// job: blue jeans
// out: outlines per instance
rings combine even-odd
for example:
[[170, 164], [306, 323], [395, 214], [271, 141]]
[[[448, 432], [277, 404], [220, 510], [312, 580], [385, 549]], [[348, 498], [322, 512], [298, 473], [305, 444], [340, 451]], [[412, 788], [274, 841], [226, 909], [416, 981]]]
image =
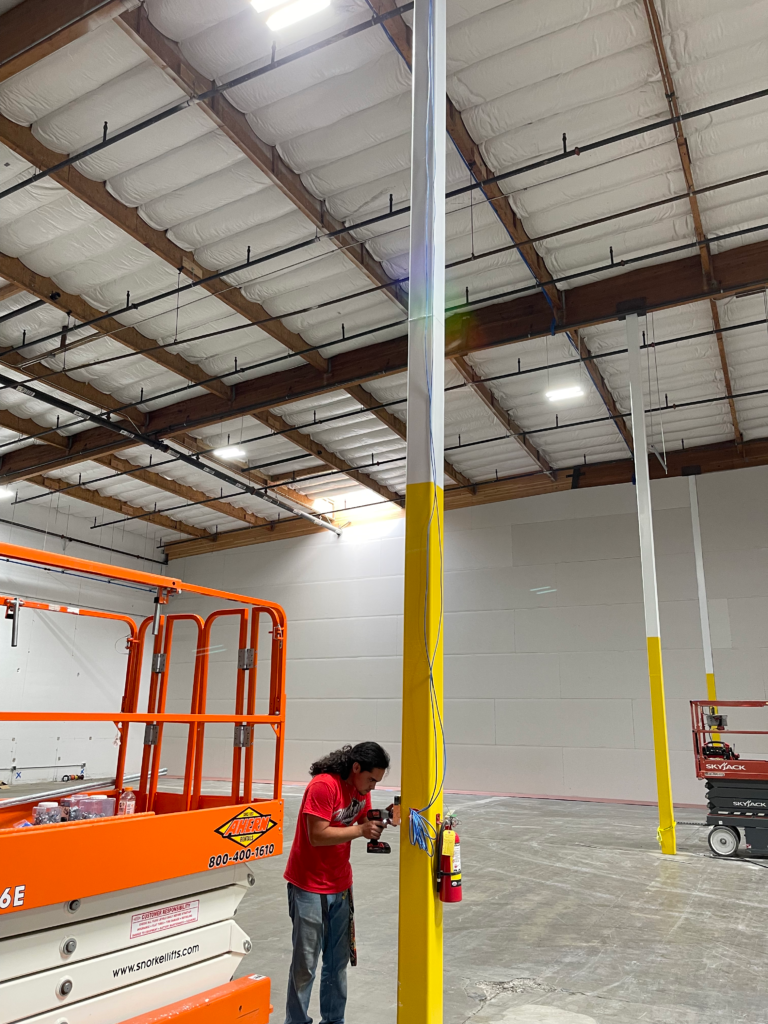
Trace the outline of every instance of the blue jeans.
[[288, 883], [289, 914], [293, 923], [293, 955], [289, 974], [285, 1024], [313, 1024], [308, 1012], [312, 987], [321, 950], [323, 957], [320, 988], [321, 1024], [343, 1024], [347, 995], [346, 970], [350, 954], [350, 909], [349, 890], [334, 894], [318, 894], [309, 892]]

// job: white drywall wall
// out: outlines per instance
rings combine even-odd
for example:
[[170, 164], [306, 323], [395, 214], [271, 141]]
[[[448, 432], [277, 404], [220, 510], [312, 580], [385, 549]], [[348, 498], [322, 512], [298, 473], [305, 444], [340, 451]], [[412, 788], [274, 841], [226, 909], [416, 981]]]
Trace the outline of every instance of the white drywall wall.
[[[573, 491], [456, 511], [446, 516], [445, 714], [449, 756], [448, 789], [652, 800], [655, 795], [634, 490], [629, 485]], [[403, 521], [395, 520], [347, 529], [340, 541], [328, 534], [262, 545], [172, 563], [185, 580], [279, 600], [288, 613], [288, 731], [286, 779], [301, 781], [312, 758], [339, 744], [372, 737], [383, 742], [395, 756], [391, 782], [397, 784], [400, 726]], [[704, 553], [719, 692], [722, 699], [765, 699], [768, 670], [768, 467], [701, 476], [699, 486]], [[706, 697], [697, 604], [687, 479], [654, 482], [653, 489], [670, 743], [675, 801], [703, 803], [703, 786], [693, 774], [688, 700]], [[216, 649], [225, 683], [212, 680], [212, 696], [231, 693], [235, 655]], [[232, 752], [229, 726], [205, 771], [225, 775]], [[258, 744], [257, 773], [269, 774], [268, 743]], [[221, 647], [236, 647], [234, 633]]]
[[[0, 609], [0, 709], [5, 712], [32, 711], [102, 712], [118, 710], [122, 696], [127, 662], [125, 625], [67, 614], [20, 609], [18, 647], [11, 648], [11, 623], [4, 619], [4, 610]], [[110, 723], [30, 723], [0, 722], [0, 779], [7, 782], [58, 778], [67, 771], [62, 765], [86, 763], [86, 777], [106, 775], [114, 770], [116, 728]], [[85, 607], [126, 614], [139, 621], [152, 611], [152, 599], [142, 591], [94, 581], [77, 575], [53, 572], [0, 559], [0, 594], [75, 607]], [[114, 554], [109, 550], [110, 536], [97, 538], [103, 550], [77, 541], [97, 542], [89, 529], [91, 521], [73, 516], [59, 515], [45, 507], [4, 505], [0, 506], [0, 541], [67, 554], [80, 558], [162, 573], [165, 567], [142, 558]], [[117, 545], [124, 551], [157, 559], [154, 543], [128, 534], [115, 538]], [[56, 534], [76, 538], [66, 545]], [[130, 768], [136, 769], [136, 750], [132, 751]], [[17, 765], [16, 779], [5, 769]]]

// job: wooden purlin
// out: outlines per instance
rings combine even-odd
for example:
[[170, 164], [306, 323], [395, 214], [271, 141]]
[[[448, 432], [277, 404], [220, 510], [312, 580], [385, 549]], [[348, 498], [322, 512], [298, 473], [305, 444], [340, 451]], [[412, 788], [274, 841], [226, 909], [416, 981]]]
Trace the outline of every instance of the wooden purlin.
[[[300, 179], [283, 164], [277, 153], [256, 137], [245, 119], [222, 95], [201, 106], [258, 167], [274, 181], [318, 227], [331, 231], [339, 227], [325, 215], [321, 204], [304, 187]], [[153, 229], [143, 221], [136, 210], [130, 210], [112, 196], [102, 183], [91, 181], [71, 167], [52, 178], [174, 267], [182, 267], [189, 277], [202, 277], [205, 272], [191, 257], [168, 239], [164, 232]], [[213, 83], [200, 77], [186, 64], [174, 44], [155, 30], [142, 7], [118, 22], [187, 93], [208, 90]], [[270, 320], [267, 310], [245, 298], [239, 290], [218, 279], [207, 284], [203, 288], [252, 321], [269, 320], [259, 327], [322, 371], [327, 370], [329, 362], [298, 336], [287, 330], [279, 320]], [[14, 124], [0, 115], [0, 137], [17, 153], [38, 166], [51, 166], [60, 158], [37, 142], [29, 129]], [[349, 249], [351, 236], [342, 235], [333, 240], [360, 270], [377, 285], [389, 283], [378, 263], [370, 257], [362, 242]], [[217, 381], [207, 387], [225, 398], [229, 389], [225, 383]], [[386, 289], [396, 301], [402, 301], [402, 291], [393, 285]], [[353, 477], [368, 486], [369, 476], [361, 472]], [[339, 469], [339, 459], [328, 464]], [[372, 490], [383, 494], [377, 485]], [[173, 71], [166, 59], [178, 69]], [[49, 296], [56, 288], [52, 283]], [[124, 340], [122, 331], [117, 340]], [[207, 376], [200, 372], [197, 379]]]
[[[329, 216], [322, 202], [310, 193], [299, 176], [287, 166], [276, 149], [258, 138], [244, 115], [231, 104], [225, 95], [219, 95], [201, 104], [201, 108], [242, 151], [321, 232], [340, 232], [344, 226]], [[119, 24], [163, 71], [189, 95], [207, 91], [214, 85], [186, 62], [178, 46], [155, 28], [142, 7], [118, 19]], [[363, 242], [355, 240], [351, 234], [342, 232], [332, 236], [331, 241], [353, 265], [403, 309], [407, 311], [407, 296], [399, 285], [389, 280], [380, 263], [371, 256]], [[446, 473], [457, 482], [469, 487], [472, 483], [446, 460]], [[372, 414], [392, 429], [393, 425], [379, 409]]]
[[23, 287], [15, 283], [9, 283], [4, 285], [0, 286], [0, 302], [4, 301], [24, 291]]
[[[153, 228], [140, 217], [138, 209], [125, 206], [108, 191], [104, 183], [87, 178], [72, 165], [61, 171], [50, 174], [51, 178], [146, 248], [189, 279], [198, 280], [210, 272], [196, 263], [192, 255], [173, 243], [164, 232]], [[217, 297], [228, 307], [242, 315], [287, 348], [320, 369], [327, 369], [327, 360], [299, 336], [288, 330], [280, 320], [272, 319], [264, 307], [245, 298], [238, 288], [230, 285], [224, 279], [217, 279], [200, 286], [205, 291]], [[49, 150], [36, 139], [29, 128], [16, 124], [0, 114], [0, 141], [34, 166], [43, 168], [53, 166], [61, 160], [61, 155]]]
[[[448, 488], [445, 493], [445, 512], [467, 507], [588, 487], [598, 487], [633, 483], [634, 459], [624, 459], [613, 462], [596, 463], [560, 471], [554, 480], [542, 472], [498, 481], [486, 481], [476, 484], [476, 494], [460, 487]], [[682, 450], [667, 452], [667, 473], [652, 455], [649, 460], [650, 474], [653, 479], [687, 475], [692, 471], [706, 473], [768, 465], [768, 440], [746, 441], [739, 449], [732, 441]], [[317, 531], [315, 527], [294, 521], [279, 524], [285, 532], [262, 530], [235, 530], [207, 540], [173, 543], [166, 548], [169, 559], [176, 559], [214, 551], [221, 551], [290, 536], [301, 536]]]
[[[379, 404], [372, 394], [360, 385], [352, 385], [344, 389], [348, 394], [368, 410], [394, 433], [403, 440], [407, 440], [407, 423], [386, 409], [379, 408]], [[463, 474], [451, 463], [446, 459], [444, 463], [444, 472], [448, 477], [461, 486], [470, 487], [474, 486], [471, 480]]]
[[153, 470], [139, 467], [132, 463], [115, 455], [107, 455], [94, 460], [100, 464], [121, 474], [129, 474], [131, 478], [185, 499], [197, 505], [202, 505], [214, 511], [238, 520], [252, 526], [264, 525], [268, 520], [246, 510], [214, 497], [198, 489], [171, 479]]
[[149, 513], [144, 509], [115, 498], [100, 493], [85, 486], [72, 486], [65, 480], [38, 475], [28, 478], [28, 483], [56, 492], [66, 489], [66, 497], [89, 503], [127, 517], [140, 517], [153, 524], [198, 538], [207, 538], [211, 536], [209, 531], [190, 525], [158, 512]]
[[556, 473], [546, 458], [523, 432], [522, 428], [508, 412], [503, 408], [491, 389], [479, 376], [463, 356], [452, 357], [451, 362], [496, 419], [511, 435], [514, 440], [544, 472], [551, 476]]
[[[282, 160], [278, 151], [258, 137], [243, 114], [221, 93], [199, 104], [199, 108], [218, 126], [243, 153], [308, 219], [320, 232], [341, 231], [344, 225], [332, 218], [324, 208], [324, 203], [313, 195], [302, 182], [301, 177]], [[211, 90], [215, 83], [201, 75], [186, 61], [177, 44], [155, 29], [143, 6], [118, 18], [116, 23], [140, 46], [151, 60], [159, 67], [189, 96]], [[331, 240], [351, 263], [401, 306], [408, 304], [400, 286], [388, 279], [381, 266], [370, 254], [363, 243], [343, 231]]]
[[[16, 415], [9, 409], [1, 408], [0, 413], [0, 427], [22, 434], [21, 440], [36, 434], [46, 428], [31, 419], [23, 418]], [[54, 446], [62, 449], [68, 449], [68, 440], [56, 430], [51, 430], [41, 439]]]
[[[698, 197], [695, 193], [696, 187], [689, 147], [682, 122], [676, 121], [673, 127], [682, 170], [686, 184], [696, 240], [699, 244], [699, 253], [705, 287], [711, 287], [716, 284], [713, 273], [712, 256], [706, 238]], [[680, 116], [680, 109], [663, 36], [662, 27], [654, 0], [643, 0], [651, 37], [660, 71], [670, 114], [673, 118]], [[724, 388], [729, 398], [729, 409], [736, 443], [743, 444], [743, 435], [738, 421], [719, 312], [715, 298], [710, 298], [709, 302], [723, 377]]]
[[210, 450], [210, 446], [206, 444], [200, 439], [188, 433], [182, 432], [173, 435], [173, 442], [191, 453], [200, 455], [220, 468], [225, 470], [233, 476], [252, 486], [270, 486], [270, 490], [276, 495], [312, 511], [313, 507], [312, 499], [303, 493], [292, 488], [282, 487], [273, 487], [271, 479], [267, 475], [256, 469], [249, 469], [246, 464], [236, 460], [225, 460], [217, 458]]
[[[328, 375], [306, 365], [236, 384], [230, 404], [210, 394], [177, 403], [139, 417], [140, 427], [160, 437], [177, 436], [198, 426], [220, 422], [261, 409], [268, 409], [404, 371], [407, 363], [407, 338], [403, 337], [336, 355]], [[701, 292], [701, 264], [697, 255], [657, 266], [647, 267], [568, 291], [569, 322], [561, 330], [572, 329], [618, 320], [617, 304], [630, 296], [645, 296], [647, 310], [671, 308], [711, 298], [711, 293]], [[471, 317], [463, 312], [448, 319], [446, 326], [446, 353], [448, 357], [496, 348], [550, 333], [548, 306], [540, 296], [528, 296], [475, 311]], [[768, 240], [713, 254], [713, 265], [718, 283], [717, 297], [757, 290], [768, 286]], [[62, 453], [60, 466], [135, 445], [95, 427], [74, 437], [70, 453]], [[9, 482], [49, 468], [41, 452], [27, 449], [6, 456], [0, 468], [0, 481]], [[117, 408], [117, 401], [92, 389], [106, 408]], [[69, 379], [68, 387], [78, 383]]]
[[[104, 336], [112, 338], [136, 353], [142, 355], [166, 369], [224, 399], [229, 396], [229, 388], [221, 381], [208, 381], [209, 375], [202, 367], [192, 363], [172, 351], [166, 351], [163, 347], [131, 326], [124, 325], [111, 316], [92, 326], [95, 337]], [[35, 273], [19, 260], [0, 253], [0, 276], [21, 285], [25, 291], [73, 317], [75, 321], [88, 321], [102, 315], [101, 311], [92, 306], [79, 296], [61, 292], [53, 281]], [[70, 329], [75, 332], [78, 328], [75, 322]]]
[[265, 411], [254, 414], [255, 418], [271, 429], [277, 431], [298, 446], [333, 469], [340, 470], [348, 476], [391, 502], [401, 504], [404, 500], [402, 496], [385, 485], [378, 482], [363, 468], [354, 467], [342, 457], [332, 452], [323, 445], [298, 429], [292, 429], [285, 419], [270, 411]]
[[625, 414], [619, 408], [613, 395], [599, 370], [596, 362], [589, 358], [591, 354], [579, 331], [573, 330], [570, 334], [573, 347], [583, 361], [582, 365], [585, 373], [590, 377], [594, 386], [611, 416], [616, 427], [630, 452], [634, 452], [634, 446], [632, 433], [625, 420]]
[[[499, 184], [492, 182], [481, 186], [481, 191], [510, 237], [518, 247], [518, 251], [537, 283], [546, 292], [550, 330], [564, 321], [565, 305], [562, 294], [555, 283], [544, 259], [539, 253]], [[446, 127], [449, 135], [476, 181], [481, 182], [493, 177], [493, 173], [484, 160], [480, 147], [472, 138], [459, 111], [448, 96], [446, 102]], [[399, 14], [382, 26], [410, 68], [412, 62], [411, 30]], [[590, 377], [601, 399], [613, 415], [616, 406], [615, 400], [598, 368], [594, 365]], [[368, 0], [369, 4], [379, 15], [395, 9], [398, 0]], [[496, 416], [496, 409], [488, 403], [484, 395], [477, 393]], [[624, 421], [615, 420], [616, 424], [626, 443], [627, 439], [619, 424]], [[573, 347], [579, 352], [579, 341], [572, 336]], [[527, 445], [522, 446], [534, 457]], [[536, 458], [537, 464], [543, 464]]]

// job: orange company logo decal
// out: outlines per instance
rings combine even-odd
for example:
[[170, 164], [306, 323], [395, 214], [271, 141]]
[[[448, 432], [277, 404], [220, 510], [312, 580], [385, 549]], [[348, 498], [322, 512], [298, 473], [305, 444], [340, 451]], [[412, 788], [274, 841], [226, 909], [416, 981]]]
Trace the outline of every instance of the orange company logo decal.
[[224, 838], [232, 841], [242, 847], [247, 848], [260, 839], [267, 833], [277, 826], [277, 822], [268, 815], [250, 806], [245, 808], [235, 816], [215, 829], [215, 832]]

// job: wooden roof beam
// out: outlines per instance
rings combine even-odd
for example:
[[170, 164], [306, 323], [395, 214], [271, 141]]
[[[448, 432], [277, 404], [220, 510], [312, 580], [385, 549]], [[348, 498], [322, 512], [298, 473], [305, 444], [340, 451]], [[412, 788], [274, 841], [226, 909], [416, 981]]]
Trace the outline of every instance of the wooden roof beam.
[[[328, 215], [323, 203], [310, 193], [299, 176], [286, 165], [275, 148], [258, 138], [244, 115], [233, 106], [223, 93], [200, 104], [201, 108], [259, 170], [321, 231], [337, 232], [343, 225]], [[153, 26], [143, 6], [119, 18], [118, 24], [178, 86], [190, 96], [211, 90], [214, 83], [201, 75], [186, 62], [178, 46]], [[356, 241], [352, 235], [343, 232], [332, 237], [331, 241], [358, 270], [393, 299], [402, 309], [407, 309], [407, 297], [401, 287], [390, 281], [379, 263], [371, 257], [364, 243]], [[465, 485], [472, 485], [467, 478], [454, 469], [450, 476]], [[374, 412], [381, 421], [392, 427], [386, 419]]]
[[[19, 417], [7, 409], [0, 409], [0, 427], [16, 432], [23, 436], [19, 440], [24, 440], [46, 428], [31, 419]], [[59, 448], [67, 449], [69, 445], [68, 439], [55, 430], [52, 430], [39, 439]]]
[[[533, 244], [524, 226], [512, 207], [508, 197], [498, 183], [492, 182], [481, 187], [481, 191], [496, 216], [518, 249], [536, 282], [547, 295], [550, 320], [561, 324], [565, 317], [565, 299], [554, 281], [545, 261]], [[446, 111], [447, 131], [457, 150], [478, 183], [493, 177], [493, 172], [486, 164], [479, 145], [473, 140], [463, 121], [461, 114], [449, 97], [446, 97]], [[408, 65], [412, 66], [411, 29], [399, 15], [390, 19], [382, 26]], [[615, 407], [615, 400], [597, 366], [593, 366], [589, 377], [607, 408]], [[369, 5], [380, 15], [397, 7], [397, 0], [368, 0]], [[489, 395], [473, 386], [473, 390], [496, 416], [498, 411], [489, 401]], [[531, 456], [543, 468], [538, 451], [536, 456], [524, 445]], [[626, 443], [625, 433], [617, 419], [616, 426]], [[578, 349], [578, 341], [572, 338], [573, 346]]]
[[[568, 490], [575, 488], [607, 486], [632, 483], [634, 471], [634, 459], [623, 459], [618, 461], [591, 464], [586, 467], [579, 466], [574, 484], [574, 473], [559, 472], [555, 480], [543, 473], [514, 477], [503, 480], [478, 482], [475, 494], [461, 487], [449, 488], [444, 495], [446, 512], [461, 508]], [[652, 479], [686, 475], [693, 470], [703, 473], [724, 471], [768, 464], [768, 440], [746, 441], [740, 450], [731, 442], [667, 452], [667, 473], [654, 457], [650, 457], [649, 466]], [[262, 530], [235, 530], [199, 541], [173, 543], [166, 550], [170, 560], [216, 551], [221, 551], [263, 542], [308, 534], [316, 529], [294, 521], [292, 532], [287, 532], [290, 523], [279, 524], [286, 532]]]
[[[407, 339], [403, 337], [336, 355], [329, 374], [321, 374], [308, 364], [235, 385], [231, 403], [210, 395], [182, 401], [147, 414], [143, 427], [158, 437], [177, 436], [203, 425], [217, 423], [261, 409], [269, 409], [403, 371], [407, 364]], [[652, 267], [647, 267], [568, 291], [567, 297], [568, 322], [561, 330], [618, 320], [617, 304], [630, 297], [645, 296], [647, 310], [677, 307], [711, 297], [701, 291], [701, 267], [698, 255]], [[446, 354], [450, 358], [551, 334], [549, 307], [540, 296], [528, 296], [448, 318], [446, 332]], [[768, 240], [713, 254], [719, 297], [760, 289], [768, 285]], [[70, 453], [62, 453], [60, 466], [135, 445], [99, 427], [74, 436]], [[37, 446], [7, 455], [0, 468], [0, 478], [5, 482], [51, 468], [45, 461], [51, 457]], [[105, 405], [109, 396], [101, 396]]]
[[0, 287], [0, 302], [1, 302], [23, 292], [25, 288], [15, 283], [8, 283]]
[[488, 385], [484, 383], [464, 356], [456, 356], [451, 361], [463, 378], [469, 385], [496, 419], [510, 433], [514, 440], [530, 457], [543, 472], [553, 477], [556, 472], [545, 457], [525, 434], [523, 429], [507, 411], [502, 406]]
[[247, 461], [233, 460], [224, 460], [216, 457], [210, 449], [209, 445], [193, 435], [182, 432], [173, 436], [174, 443], [192, 453], [201, 455], [208, 461], [225, 470], [233, 476], [241, 479], [252, 486], [268, 486], [278, 496], [302, 506], [308, 510], [313, 511], [312, 499], [303, 493], [292, 488], [272, 486], [273, 481], [267, 475], [256, 469], [248, 468]]
[[[715, 286], [711, 253], [707, 243], [696, 188], [689, 148], [682, 122], [676, 121], [673, 127], [682, 170], [686, 184], [696, 239], [699, 244], [699, 252], [705, 288]], [[654, 0], [643, 0], [652, 40], [663, 83], [669, 111], [672, 117], [679, 117], [680, 109], [663, 37], [662, 28]], [[718, 307], [715, 298], [710, 298], [709, 302], [723, 377], [736, 444], [744, 443], [737, 415]]]
[[[127, 207], [109, 193], [104, 183], [87, 178], [72, 165], [52, 174], [51, 178], [176, 270], [192, 280], [204, 277], [208, 272], [194, 260], [192, 254], [173, 243], [164, 232], [151, 227], [139, 216], [138, 209]], [[202, 290], [216, 296], [228, 307], [259, 326], [261, 330], [319, 369], [327, 368], [327, 360], [301, 337], [287, 329], [280, 320], [273, 320], [264, 307], [247, 299], [238, 288], [220, 278], [200, 286]], [[49, 150], [36, 139], [29, 128], [16, 124], [0, 114], [0, 141], [34, 166], [41, 168], [53, 166], [61, 160], [61, 155]], [[25, 0], [17, 9], [24, 7], [31, 0]], [[3, 20], [0, 16], [0, 33]], [[0, 269], [0, 277], [6, 275]]]
[[140, 517], [151, 523], [198, 539], [211, 537], [209, 531], [192, 526], [160, 513], [149, 513], [144, 509], [83, 486], [72, 487], [67, 481], [41, 475], [37, 475], [29, 478], [27, 482], [54, 492], [65, 490], [68, 498], [73, 498], [111, 511], [124, 516], [132, 517]]
[[[166, 351], [163, 346], [142, 334], [136, 328], [124, 325], [112, 317], [107, 317], [91, 328], [95, 332], [94, 341], [101, 335], [111, 337], [127, 348], [148, 358], [162, 367], [226, 400], [229, 395], [229, 388], [223, 381], [208, 381], [208, 375], [201, 366], [192, 363], [172, 351]], [[93, 307], [78, 295], [72, 295], [60, 291], [54, 281], [37, 274], [19, 260], [0, 253], [0, 276], [19, 285], [26, 291], [79, 321], [84, 322], [103, 315], [101, 311]], [[72, 330], [79, 329], [74, 325]]]
[[268, 523], [267, 519], [224, 501], [210, 496], [205, 492], [167, 477], [153, 470], [140, 467], [115, 455], [108, 455], [95, 459], [98, 463], [118, 473], [125, 474], [146, 484], [185, 499], [197, 505], [204, 505], [214, 511], [252, 526], [258, 526]]
[[402, 504], [404, 500], [403, 496], [377, 481], [363, 469], [358, 469], [320, 443], [298, 429], [292, 429], [285, 419], [269, 411], [265, 411], [255, 414], [255, 418], [265, 425], [276, 431], [280, 431], [286, 438], [333, 469], [339, 470], [392, 503]]
[[[277, 150], [258, 137], [243, 114], [232, 105], [223, 92], [200, 104], [200, 108], [244, 154], [308, 219], [321, 232], [341, 230], [344, 225], [330, 217], [322, 202], [308, 190], [297, 173], [285, 164]], [[215, 83], [201, 75], [186, 61], [177, 44], [155, 29], [143, 6], [118, 17], [117, 23], [167, 76], [189, 96], [209, 91]], [[379, 263], [369, 253], [363, 242], [356, 240], [351, 233], [343, 232], [330, 239], [351, 263], [402, 307], [407, 309], [407, 299], [400, 286], [390, 281]]]
[[[350, 396], [366, 408], [382, 423], [403, 440], [407, 440], [407, 427], [406, 422], [387, 410], [380, 407], [380, 404], [373, 395], [360, 385], [353, 385], [344, 389]], [[444, 459], [444, 473], [457, 484], [466, 487], [474, 487], [473, 482], [456, 468], [449, 460]]]

